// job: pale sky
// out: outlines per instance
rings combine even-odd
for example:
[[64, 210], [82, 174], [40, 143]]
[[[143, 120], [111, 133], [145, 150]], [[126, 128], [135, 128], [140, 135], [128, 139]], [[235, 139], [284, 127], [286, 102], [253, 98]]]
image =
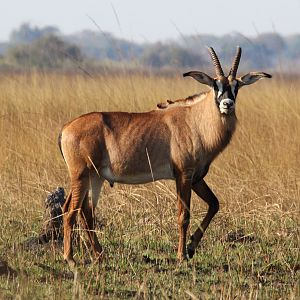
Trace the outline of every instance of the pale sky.
[[259, 33], [270, 32], [277, 32], [284, 35], [300, 33], [300, 0], [250, 0], [246, 1], [238, 0], [184, 0], [150, 0], [146, 1], [136, 0], [53, 0], [49, 1], [37, 0], [1, 0], [0, 41], [8, 40], [10, 32], [24, 22], [41, 27], [48, 25], [55, 25], [65, 34], [73, 33], [86, 29], [99, 30], [89, 17], [93, 19], [103, 31], [110, 32], [119, 37], [141, 42], [174, 39], [183, 34], [201, 34], [206, 33], [220, 35], [235, 32], [239, 32], [248, 36], [255, 36]]

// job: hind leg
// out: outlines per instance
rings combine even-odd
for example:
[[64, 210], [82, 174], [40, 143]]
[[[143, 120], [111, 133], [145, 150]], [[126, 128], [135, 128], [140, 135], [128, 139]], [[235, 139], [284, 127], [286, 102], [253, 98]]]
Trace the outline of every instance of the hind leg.
[[63, 221], [64, 225], [64, 259], [66, 260], [70, 267], [75, 267], [76, 263], [73, 257], [72, 240], [72, 232], [78, 211], [82, 208], [82, 204], [87, 194], [88, 190], [88, 176], [83, 175], [78, 178], [72, 180], [71, 185], [71, 191], [65, 204], [63, 209], [64, 211]]
[[86, 232], [87, 232], [88, 238], [94, 254], [97, 259], [101, 256], [102, 252], [102, 248], [98, 240], [95, 230], [95, 222], [92, 208], [90, 204], [87, 196], [86, 196], [83, 203], [81, 214], [82, 219], [82, 223]]
[[100, 257], [102, 253], [102, 248], [98, 240], [95, 230], [95, 214], [94, 216], [95, 209], [104, 180], [97, 175], [96, 177], [95, 174], [91, 174], [90, 177], [90, 181], [92, 192], [91, 202], [89, 202], [87, 194], [85, 198], [82, 207], [82, 214], [81, 214], [83, 221], [85, 230], [87, 231], [89, 240], [93, 251], [96, 258]]

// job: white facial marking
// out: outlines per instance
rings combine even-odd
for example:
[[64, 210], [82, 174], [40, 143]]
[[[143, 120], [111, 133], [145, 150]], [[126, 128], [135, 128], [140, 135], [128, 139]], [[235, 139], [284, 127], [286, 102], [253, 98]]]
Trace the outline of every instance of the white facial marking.
[[235, 94], [235, 90], [237, 83], [237, 82], [238, 81], [234, 80], [231, 85], [231, 91], [233, 96], [235, 97], [236, 95]]
[[226, 98], [227, 99], [223, 99], [220, 101], [219, 108], [221, 113], [224, 114], [230, 114], [233, 110], [234, 112], [235, 105], [234, 101], [232, 99]]
[[218, 79], [216, 82], [218, 88], [218, 92], [217, 96], [218, 98], [222, 95], [223, 91], [223, 85]]

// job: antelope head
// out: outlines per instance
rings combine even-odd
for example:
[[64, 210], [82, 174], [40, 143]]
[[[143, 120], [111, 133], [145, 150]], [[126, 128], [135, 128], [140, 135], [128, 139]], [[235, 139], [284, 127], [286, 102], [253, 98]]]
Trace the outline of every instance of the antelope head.
[[202, 72], [196, 71], [191, 71], [183, 74], [183, 76], [190, 76], [201, 83], [209, 86], [213, 89], [214, 93], [214, 98], [217, 105], [221, 114], [229, 115], [235, 111], [235, 103], [238, 92], [241, 87], [245, 85], [250, 85], [263, 78], [271, 78], [271, 75], [263, 72], [251, 72], [241, 77], [236, 77], [242, 51], [242, 49], [238, 46], [229, 74], [225, 76], [219, 60], [217, 55], [213, 48], [209, 46], [208, 50], [214, 66], [215, 68], [216, 76], [217, 77], [213, 78], [206, 74]]

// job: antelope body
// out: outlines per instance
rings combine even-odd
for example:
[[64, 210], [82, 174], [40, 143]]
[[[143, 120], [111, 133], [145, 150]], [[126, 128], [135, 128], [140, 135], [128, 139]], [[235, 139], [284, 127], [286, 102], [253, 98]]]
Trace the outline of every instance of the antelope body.
[[[261, 72], [252, 72], [240, 78], [235, 78], [241, 54], [241, 49], [239, 46], [229, 75], [225, 76], [213, 47], [208, 49], [216, 70], [216, 78], [212, 78], [204, 73], [196, 71], [185, 73], [184, 76], [190, 76], [198, 81], [211, 87], [210, 91], [175, 102], [171, 101], [160, 109], [142, 113], [110, 112], [95, 112], [83, 115], [65, 125], [59, 137], [60, 147], [68, 168], [71, 180], [71, 189], [64, 206], [64, 258], [71, 267], [75, 266], [72, 248], [72, 227], [79, 210], [91, 245], [96, 257], [101, 257], [102, 249], [94, 230], [93, 212], [96, 206], [101, 188], [106, 179], [111, 185], [116, 182], [130, 184], [140, 184], [162, 179], [172, 179], [176, 181], [177, 195], [179, 232], [178, 257], [180, 261], [193, 256], [206, 228], [219, 208], [218, 200], [203, 179], [207, 173], [210, 165], [214, 159], [229, 143], [236, 126], [235, 101], [239, 88], [271, 75]], [[191, 243], [186, 247], [188, 229], [190, 217], [190, 199], [192, 190], [209, 205], [208, 211], [200, 226], [191, 237]], [[92, 190], [91, 202], [87, 199], [90, 186]]]

